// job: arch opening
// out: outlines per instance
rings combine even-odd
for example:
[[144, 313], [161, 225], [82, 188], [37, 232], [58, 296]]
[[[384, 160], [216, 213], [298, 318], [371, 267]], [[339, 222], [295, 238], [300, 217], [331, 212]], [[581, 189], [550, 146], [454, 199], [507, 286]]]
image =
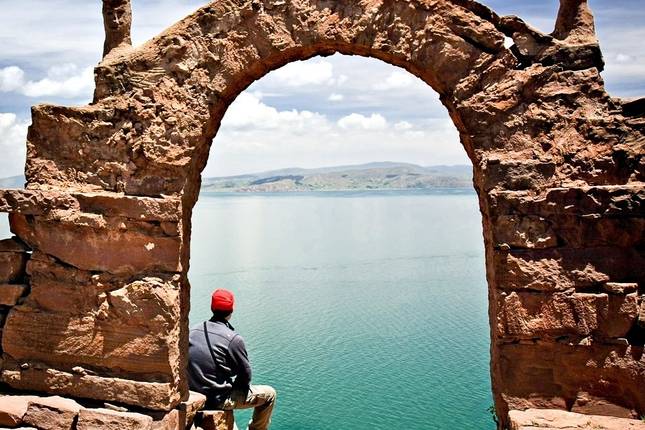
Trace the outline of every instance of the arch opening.
[[[450, 159], [469, 164], [454, 132], [432, 134], [432, 129], [451, 121], [431, 88], [399, 69], [367, 58], [339, 56], [324, 60], [314, 58], [267, 75], [240, 95], [225, 115], [211, 149], [202, 188], [191, 222], [191, 324], [208, 318], [208, 296], [214, 288], [230, 288], [237, 294], [239, 305], [232, 322], [247, 340], [257, 383], [274, 383], [281, 398], [275, 421], [285, 428], [308, 427], [331, 428], [340, 421], [349, 427], [404, 427], [426, 422], [438, 428], [452, 428], [455, 424], [494, 428], [491, 416], [488, 316], [480, 216], [469, 165], [433, 169], [401, 163], [374, 163], [363, 168], [375, 176], [371, 185], [355, 164], [389, 160], [396, 153], [395, 160], [426, 165], [449, 164]], [[310, 173], [340, 188], [334, 192], [304, 169], [292, 169], [302, 165], [331, 173]], [[234, 158], [228, 152], [246, 144], [254, 149], [251, 156]], [[396, 172], [398, 184], [409, 189], [377, 189], [392, 182], [391, 173]], [[345, 146], [354, 146], [360, 154], [348, 159], [347, 149], [332, 141], [333, 136]], [[360, 66], [376, 75], [369, 82], [354, 71]], [[274, 170], [254, 177], [208, 178]], [[344, 98], [328, 108], [330, 94], [342, 93]], [[306, 158], [288, 158], [290, 153], [306, 152]], [[226, 160], [239, 163], [234, 170], [226, 170]], [[292, 79], [315, 80], [297, 87]], [[364, 100], [365, 92], [371, 92], [378, 101]], [[382, 414], [384, 403], [397, 412]], [[282, 121], [295, 135], [285, 131], [276, 122]], [[261, 164], [253, 163], [255, 157], [269, 158]], [[348, 88], [348, 82], [359, 80], [358, 87]], [[424, 101], [414, 110], [415, 96]], [[443, 386], [443, 390], [429, 390], [424, 387]], [[466, 315], [458, 325], [457, 314]], [[265, 146], [248, 145], [260, 140]], [[359, 177], [364, 183], [351, 182]]]

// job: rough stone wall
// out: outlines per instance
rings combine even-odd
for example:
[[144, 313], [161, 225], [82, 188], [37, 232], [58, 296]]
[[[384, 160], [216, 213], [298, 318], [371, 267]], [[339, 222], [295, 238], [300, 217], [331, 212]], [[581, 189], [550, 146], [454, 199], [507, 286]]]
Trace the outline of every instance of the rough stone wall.
[[[584, 0], [563, 0], [554, 33], [548, 35], [531, 28], [516, 17], [502, 17], [472, 0], [222, 0], [210, 3], [139, 48], [128, 47], [129, 2], [116, 1], [128, 20], [116, 22], [123, 13], [106, 13], [106, 56], [96, 69], [95, 101], [87, 107], [34, 106], [27, 144], [27, 191], [0, 191], [0, 210], [10, 212], [12, 232], [33, 251], [26, 268], [31, 292], [8, 314], [3, 331], [0, 379], [12, 387], [101, 399], [167, 410], [187, 396], [185, 361], [189, 288], [188, 279], [190, 220], [211, 142], [230, 103], [244, 88], [270, 71], [292, 61], [338, 52], [373, 57], [408, 70], [436, 89], [460, 133], [461, 141], [472, 161], [484, 226], [491, 323], [491, 371], [497, 411], [504, 422], [508, 408], [548, 407], [582, 411], [600, 405], [614, 414], [645, 414], [645, 359], [643, 355], [645, 274], [643, 200], [645, 110], [642, 101], [624, 102], [606, 94], [600, 74], [603, 65], [591, 14]], [[508, 50], [503, 43], [508, 36], [515, 42]]]

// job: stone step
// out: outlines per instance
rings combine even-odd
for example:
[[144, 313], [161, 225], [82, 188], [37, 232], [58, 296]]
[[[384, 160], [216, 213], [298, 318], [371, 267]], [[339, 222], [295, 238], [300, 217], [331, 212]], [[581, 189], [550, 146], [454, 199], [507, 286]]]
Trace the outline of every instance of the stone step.
[[[184, 430], [191, 425], [195, 416], [207, 401], [204, 395], [191, 392], [189, 399], [183, 402], [175, 409], [168, 412], [138, 409], [134, 412], [123, 407], [84, 400], [74, 400], [58, 396], [22, 395], [14, 393], [8, 394], [0, 394], [0, 429], [8, 428], [17, 429], [36, 428], [42, 430], [121, 430], [125, 429], [138, 430]], [[236, 430], [231, 412], [210, 411], [204, 415], [211, 417], [203, 421], [218, 430]]]
[[198, 413], [195, 420], [196, 426], [196, 430], [237, 430], [237, 425], [236, 427], [233, 411], [213, 410], [206, 410]]
[[637, 420], [605, 416], [580, 414], [561, 410], [543, 409], [529, 409], [524, 411], [513, 410], [509, 412], [510, 430], [569, 430], [573, 429], [580, 430], [645, 430], [645, 422], [641, 420]]

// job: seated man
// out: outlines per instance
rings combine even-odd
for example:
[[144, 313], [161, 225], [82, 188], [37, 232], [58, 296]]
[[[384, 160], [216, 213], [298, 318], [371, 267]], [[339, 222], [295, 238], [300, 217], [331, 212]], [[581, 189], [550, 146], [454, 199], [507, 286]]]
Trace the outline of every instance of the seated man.
[[189, 336], [189, 361], [188, 372], [190, 389], [207, 396], [206, 408], [228, 410], [246, 408], [255, 408], [253, 415], [248, 427], [249, 430], [266, 430], [269, 426], [276, 397], [276, 391], [271, 386], [251, 385], [251, 369], [243, 339], [229, 323], [234, 307], [234, 295], [230, 291], [219, 289], [212, 294], [211, 308], [213, 315], [211, 319], [191, 328]]

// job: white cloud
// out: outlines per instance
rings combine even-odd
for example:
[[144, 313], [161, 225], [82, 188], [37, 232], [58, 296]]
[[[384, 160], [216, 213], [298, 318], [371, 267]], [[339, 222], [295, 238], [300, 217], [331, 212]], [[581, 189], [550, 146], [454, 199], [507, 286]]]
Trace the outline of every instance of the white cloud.
[[57, 97], [69, 99], [82, 97], [86, 98], [90, 97], [94, 88], [94, 82], [93, 67], [90, 66], [80, 69], [74, 64], [64, 64], [51, 67], [47, 73], [47, 77], [37, 81], [25, 81], [25, 74], [23, 70], [15, 66], [11, 66], [0, 70], [0, 91], [7, 92], [17, 92], [29, 97], [37, 98], [42, 97]]
[[12, 113], [0, 113], [0, 150], [3, 154], [0, 158], [0, 177], [5, 177], [17, 175], [24, 171], [24, 167], [26, 148], [26, 139], [28, 124], [27, 122], [19, 121], [16, 115]]
[[399, 121], [401, 122], [397, 122], [394, 126], [395, 130], [401, 131], [404, 130], [409, 130], [414, 127], [413, 126], [413, 125], [407, 121]]
[[337, 123], [331, 123], [325, 128], [312, 128], [303, 133], [294, 133], [289, 127], [267, 130], [253, 128], [240, 132], [224, 125], [220, 130], [213, 144], [208, 165], [204, 173], [205, 177], [214, 176], [223, 176], [290, 167], [318, 167], [328, 165], [358, 164], [378, 160], [401, 161], [425, 165], [448, 164], [469, 164], [464, 148], [459, 144], [457, 131], [449, 119], [421, 121], [412, 129], [400, 131], [393, 128], [382, 130], [366, 130], [361, 127], [351, 128], [341, 128]]
[[14, 66], [11, 66], [0, 69], [0, 92], [9, 92], [14, 91], [20, 88], [24, 85], [24, 71], [18, 67]]
[[264, 104], [260, 99], [261, 95], [257, 93], [245, 93], [239, 95], [227, 112], [222, 123], [222, 127], [229, 127], [235, 130], [248, 130], [253, 129], [258, 130], [283, 129], [287, 129], [292, 132], [297, 132], [307, 130], [314, 132], [317, 127], [327, 127], [327, 121], [326, 117], [320, 114], [304, 110], [302, 111], [294, 110], [280, 111], [273, 107]]
[[384, 130], [387, 126], [387, 121], [382, 115], [374, 113], [369, 117], [356, 113], [352, 113], [339, 119], [337, 123], [340, 128], [345, 129], [381, 130]]
[[345, 97], [341, 94], [336, 93], [332, 93], [328, 98], [329, 101], [334, 101], [334, 102], [338, 101], [342, 101], [344, 98]]
[[[457, 131], [446, 113], [440, 117], [430, 116], [407, 121], [398, 117], [390, 122], [383, 112], [376, 111], [369, 114], [352, 113], [333, 121], [324, 114], [311, 110], [303, 110], [272, 106], [272, 101], [284, 106], [286, 101], [284, 95], [273, 95], [269, 92], [261, 93], [254, 87], [239, 96], [226, 114], [212, 147], [208, 165], [204, 172], [204, 176], [223, 176], [290, 167], [318, 167], [328, 165], [355, 164], [378, 160], [402, 161], [425, 165], [444, 164], [465, 164], [470, 163], [463, 148], [459, 143]], [[328, 92], [317, 92], [324, 95], [318, 102], [320, 109], [329, 109]], [[356, 94], [351, 91], [353, 104]]]
[[271, 76], [279, 81], [283, 84], [289, 87], [296, 87], [312, 85], [329, 85], [333, 83], [333, 64], [324, 60], [311, 60], [309, 61], [299, 61], [290, 63], [272, 73]]
[[618, 53], [615, 58], [615, 61], [619, 63], [627, 63], [633, 61], [633, 58], [630, 56], [622, 53]]
[[426, 135], [424, 131], [410, 130], [404, 132], [404, 136], [407, 138], [415, 139], [422, 138]]
[[349, 78], [347, 75], [343, 74], [341, 74], [336, 80], [335, 82], [337, 86], [341, 86], [345, 84], [349, 79]]
[[406, 72], [394, 71], [386, 78], [384, 82], [378, 83], [374, 85], [374, 89], [383, 91], [385, 90], [398, 89], [405, 88], [413, 84], [413, 80], [410, 74]]
[[86, 67], [80, 70], [75, 64], [67, 64], [59, 66], [55, 66], [49, 69], [47, 77], [38, 81], [30, 81], [26, 83], [22, 89], [23, 94], [30, 97], [41, 97], [45, 96], [50, 97], [75, 98], [84, 95], [91, 95], [94, 87], [94, 82], [93, 67]]

